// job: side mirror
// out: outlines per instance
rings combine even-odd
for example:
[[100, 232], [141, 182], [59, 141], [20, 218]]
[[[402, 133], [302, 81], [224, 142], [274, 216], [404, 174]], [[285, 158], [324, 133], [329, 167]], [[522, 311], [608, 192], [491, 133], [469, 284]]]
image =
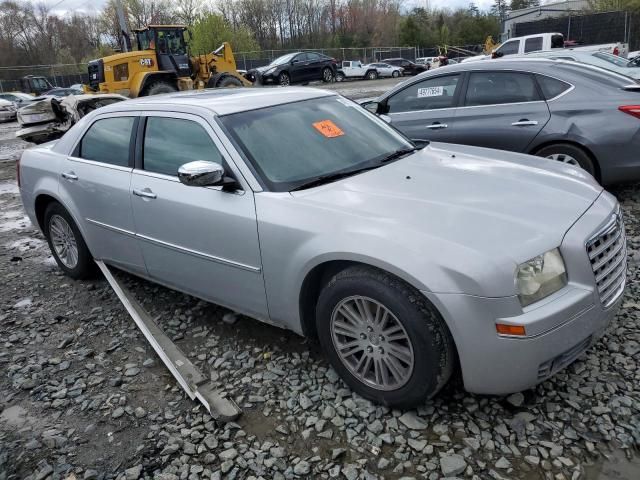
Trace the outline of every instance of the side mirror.
[[379, 105], [379, 103], [375, 101], [370, 101], [372, 102], [367, 102], [362, 105], [365, 109], [372, 113], [377, 114]]
[[220, 164], [206, 161], [194, 161], [181, 165], [178, 170], [178, 178], [183, 185], [199, 187], [222, 185], [224, 181], [224, 169]]

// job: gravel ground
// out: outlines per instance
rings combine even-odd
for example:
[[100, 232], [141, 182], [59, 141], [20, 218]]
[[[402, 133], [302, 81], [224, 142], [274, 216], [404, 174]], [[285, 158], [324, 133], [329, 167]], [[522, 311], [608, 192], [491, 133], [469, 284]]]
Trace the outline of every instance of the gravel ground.
[[[287, 479], [291, 478], [398, 479], [439, 478], [551, 480], [602, 479], [637, 480], [640, 476], [640, 323], [638, 264], [640, 260], [640, 189], [632, 186], [614, 190], [623, 205], [629, 242], [629, 281], [622, 309], [603, 338], [571, 367], [532, 390], [504, 398], [468, 394], [454, 381], [435, 399], [414, 411], [399, 411], [377, 406], [352, 394], [329, 367], [316, 345], [288, 332], [243, 317], [237, 318], [229, 311], [122, 273], [118, 275], [177, 343], [245, 411], [235, 424], [217, 425], [200, 405], [188, 399], [145, 341], [103, 278], [80, 283], [60, 274], [39, 231], [24, 217], [15, 180], [15, 160], [26, 144], [13, 139], [17, 124], [0, 124], [0, 308], [0, 479], [180, 479]], [[355, 82], [339, 86], [372, 95], [370, 88]]]

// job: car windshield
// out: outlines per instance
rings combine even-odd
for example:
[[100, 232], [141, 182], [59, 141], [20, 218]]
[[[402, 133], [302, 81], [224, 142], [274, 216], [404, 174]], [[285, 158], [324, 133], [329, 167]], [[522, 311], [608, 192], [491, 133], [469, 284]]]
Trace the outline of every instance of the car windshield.
[[294, 53], [285, 55], [282, 56], [277, 58], [270, 63], [270, 65], [281, 65], [290, 62], [297, 54], [298, 53]]
[[219, 119], [269, 189], [280, 192], [293, 190], [322, 178], [342, 173], [381, 166], [384, 160], [395, 152], [414, 148], [413, 144], [403, 136], [354, 103], [340, 97], [335, 96], [307, 100], [224, 116]]

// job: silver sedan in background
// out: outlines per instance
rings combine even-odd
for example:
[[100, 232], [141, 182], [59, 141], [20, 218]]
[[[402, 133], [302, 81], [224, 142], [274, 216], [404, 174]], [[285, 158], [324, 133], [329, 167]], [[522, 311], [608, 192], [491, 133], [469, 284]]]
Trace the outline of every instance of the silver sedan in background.
[[11, 101], [0, 99], [0, 122], [12, 121], [16, 119], [17, 114], [17, 110], [15, 104]]
[[604, 52], [597, 51], [591, 52], [576, 51], [569, 49], [561, 49], [545, 52], [536, 52], [525, 55], [526, 58], [546, 58], [550, 59], [572, 61], [602, 68], [632, 78], [636, 80], [640, 80], [640, 69], [629, 65], [629, 61], [623, 58]]
[[364, 66], [367, 67], [371, 67], [375, 68], [378, 73], [378, 77], [392, 77], [396, 78], [402, 76], [403, 68], [397, 66], [393, 66], [386, 63], [382, 63], [378, 62], [379, 63], [374, 63]]
[[381, 115], [394, 126], [411, 138], [478, 146], [531, 154], [582, 167], [604, 184], [640, 180], [640, 85], [629, 78], [600, 68], [571, 61], [527, 58], [463, 63], [427, 72], [397, 86], [374, 101], [362, 102], [366, 109]]
[[415, 144], [380, 119], [340, 95], [308, 88], [238, 89], [178, 93], [116, 103], [89, 113], [56, 143], [25, 150], [18, 167], [21, 198], [29, 216], [43, 231], [60, 269], [77, 279], [91, 274], [94, 258], [158, 283], [310, 337], [318, 337], [331, 364], [353, 391], [388, 406], [415, 407], [438, 392], [458, 367], [466, 387], [470, 392], [502, 394], [530, 388], [571, 363], [600, 337], [621, 303], [626, 277], [625, 235], [618, 201], [581, 169], [535, 157], [465, 146]]

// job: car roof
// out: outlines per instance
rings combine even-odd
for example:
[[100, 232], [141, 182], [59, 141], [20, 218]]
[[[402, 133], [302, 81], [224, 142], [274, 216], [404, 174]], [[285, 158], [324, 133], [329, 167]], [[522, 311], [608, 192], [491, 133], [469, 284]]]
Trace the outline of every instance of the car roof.
[[210, 89], [180, 92], [139, 98], [117, 103], [109, 106], [101, 107], [100, 112], [105, 113], [109, 111], [136, 110], [151, 109], [155, 110], [170, 109], [174, 107], [194, 107], [208, 110], [215, 114], [220, 116], [284, 104], [299, 101], [336, 95], [335, 92], [306, 87], [249, 87], [247, 88], [232, 88]]

